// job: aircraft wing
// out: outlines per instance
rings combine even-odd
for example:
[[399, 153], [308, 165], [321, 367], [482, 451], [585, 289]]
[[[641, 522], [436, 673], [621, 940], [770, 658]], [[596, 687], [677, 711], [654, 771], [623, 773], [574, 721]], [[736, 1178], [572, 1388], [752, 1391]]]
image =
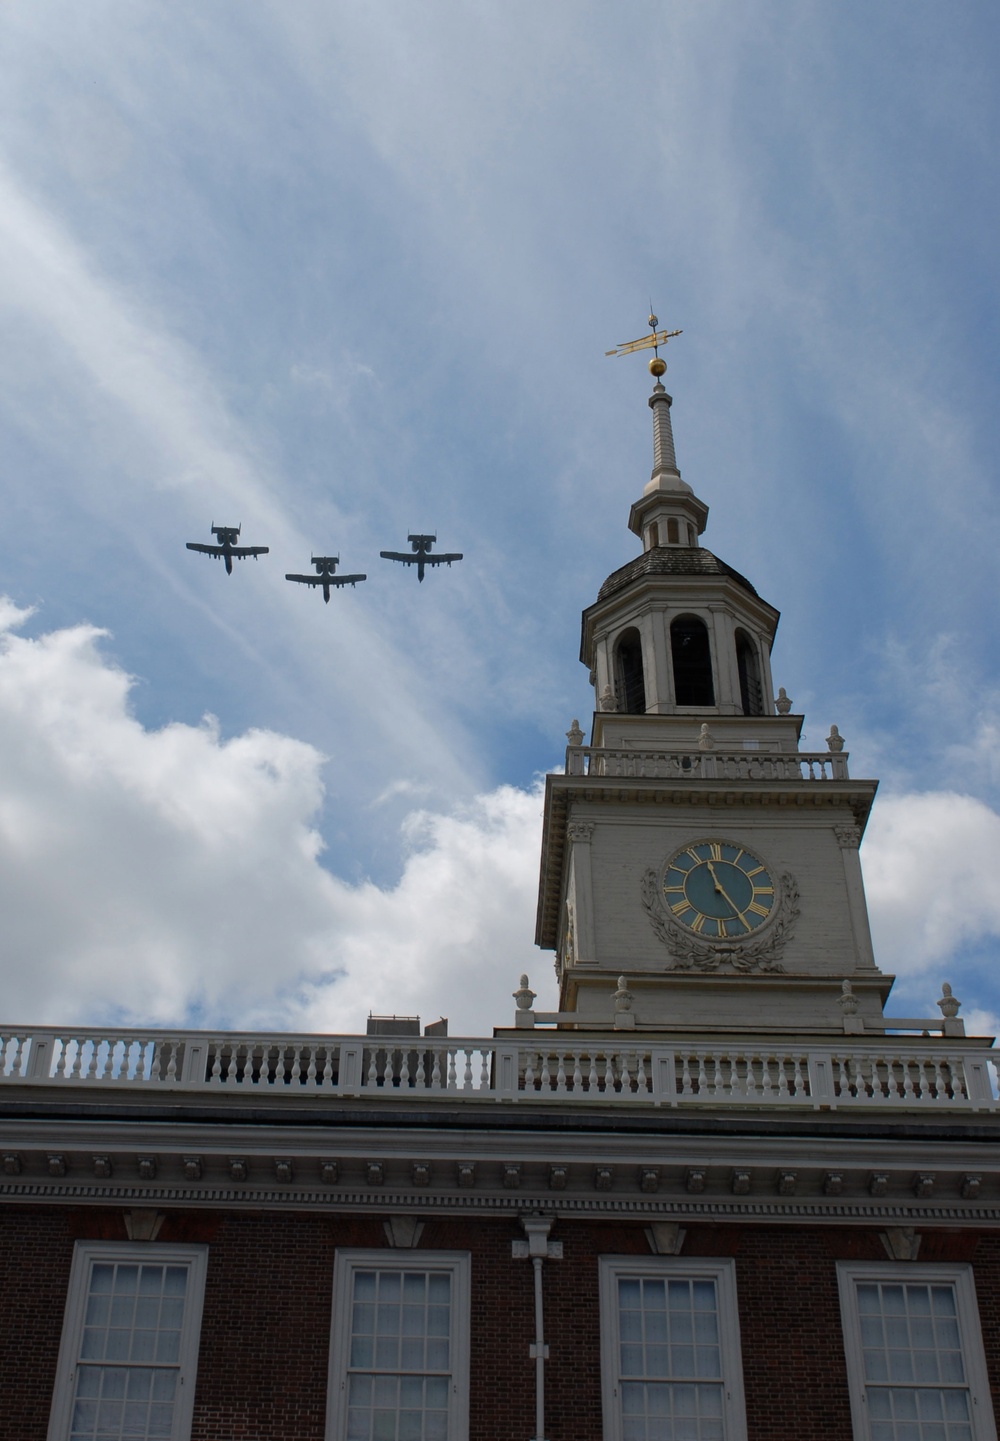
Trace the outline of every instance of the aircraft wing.
[[186, 548], [199, 552], [208, 554], [217, 557], [221, 557], [224, 552], [221, 546], [200, 543], [186, 542]]
[[462, 553], [452, 553], [450, 554], [442, 553], [440, 554], [429, 554], [421, 557], [425, 565], [434, 565], [443, 563], [450, 564], [455, 561], [460, 561], [464, 558]]
[[285, 580], [316, 586], [336, 587], [363, 581], [367, 579], [367, 574], [345, 575], [307, 575], [286, 573]]
[[254, 547], [231, 547], [230, 554], [235, 558], [256, 557], [261, 554], [265, 554], [269, 553], [269, 547], [263, 546], [258, 546]]
[[380, 557], [401, 562], [405, 564], [412, 564], [416, 563], [419, 557], [414, 554], [380, 551]]

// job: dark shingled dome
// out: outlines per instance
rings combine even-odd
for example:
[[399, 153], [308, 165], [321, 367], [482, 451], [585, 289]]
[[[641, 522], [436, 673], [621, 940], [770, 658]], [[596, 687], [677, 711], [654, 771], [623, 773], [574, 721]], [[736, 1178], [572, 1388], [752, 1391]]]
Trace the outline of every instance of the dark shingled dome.
[[747, 579], [708, 550], [700, 547], [653, 547], [610, 575], [601, 586], [598, 596], [599, 601], [627, 586], [639, 578], [650, 575], [727, 575], [756, 597], [758, 593]]

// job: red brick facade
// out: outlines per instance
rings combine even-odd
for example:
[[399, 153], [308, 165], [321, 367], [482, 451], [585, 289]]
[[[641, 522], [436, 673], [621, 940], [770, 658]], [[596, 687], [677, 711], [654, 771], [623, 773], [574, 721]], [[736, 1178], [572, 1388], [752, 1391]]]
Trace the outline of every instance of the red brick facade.
[[[202, 1211], [168, 1214], [159, 1241], [206, 1241], [210, 1248], [192, 1441], [324, 1441], [333, 1262], [337, 1246], [389, 1248], [380, 1219], [323, 1215]], [[749, 1441], [851, 1441], [852, 1435], [837, 1289], [837, 1260], [886, 1260], [878, 1232], [839, 1226], [689, 1225], [683, 1256], [735, 1258]], [[74, 1239], [125, 1240], [124, 1222], [117, 1211], [10, 1208], [0, 1221], [0, 1274], [6, 1323], [0, 1336], [0, 1441], [45, 1441]], [[472, 1309], [470, 1435], [474, 1441], [526, 1441], [534, 1432], [534, 1363], [528, 1358], [534, 1323], [531, 1265], [511, 1257], [511, 1242], [523, 1235], [516, 1219], [429, 1219], [420, 1240], [421, 1249], [468, 1251], [472, 1256]], [[598, 1258], [603, 1254], [650, 1254], [642, 1223], [566, 1220], [555, 1225], [565, 1256], [545, 1264], [545, 1317], [550, 1359], [545, 1373], [549, 1441], [601, 1441]], [[1000, 1238], [992, 1233], [924, 1231], [919, 1260], [973, 1262], [991, 1384], [1000, 1388]]]

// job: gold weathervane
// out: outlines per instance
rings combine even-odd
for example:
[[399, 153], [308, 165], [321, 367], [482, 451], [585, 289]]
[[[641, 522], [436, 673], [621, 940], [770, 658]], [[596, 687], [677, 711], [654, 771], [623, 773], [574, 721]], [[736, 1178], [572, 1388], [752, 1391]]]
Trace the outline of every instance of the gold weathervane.
[[655, 314], [649, 313], [648, 322], [652, 333], [633, 341], [623, 343], [606, 352], [605, 356], [623, 356], [645, 349], [653, 348], [654, 354], [648, 364], [649, 372], [657, 378], [661, 378], [667, 368], [666, 363], [658, 355], [659, 346], [667, 344], [668, 340], [681, 334], [682, 330], [666, 331], [657, 331], [658, 319]]

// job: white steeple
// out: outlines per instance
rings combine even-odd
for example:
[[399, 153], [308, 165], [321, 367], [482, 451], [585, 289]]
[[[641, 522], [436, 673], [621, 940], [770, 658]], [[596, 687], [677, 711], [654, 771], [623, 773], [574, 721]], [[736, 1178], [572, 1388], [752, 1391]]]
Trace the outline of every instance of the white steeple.
[[648, 401], [653, 419], [653, 469], [649, 480], [630, 510], [628, 528], [642, 539], [643, 554], [607, 577], [595, 604], [584, 611], [581, 659], [591, 670], [599, 712], [696, 718], [773, 716], [774, 702], [769, 656], [779, 615], [740, 574], [699, 544], [709, 509], [681, 477], [676, 458], [671, 419], [672, 400], [661, 382], [665, 364], [658, 356], [649, 363], [656, 382]]
[[642, 538], [644, 551], [667, 545], [695, 547], [707, 521], [708, 507], [695, 496], [691, 486], [682, 480], [676, 459], [670, 412], [672, 400], [658, 377], [648, 403], [653, 413], [653, 470], [642, 496], [631, 508], [628, 527]]

